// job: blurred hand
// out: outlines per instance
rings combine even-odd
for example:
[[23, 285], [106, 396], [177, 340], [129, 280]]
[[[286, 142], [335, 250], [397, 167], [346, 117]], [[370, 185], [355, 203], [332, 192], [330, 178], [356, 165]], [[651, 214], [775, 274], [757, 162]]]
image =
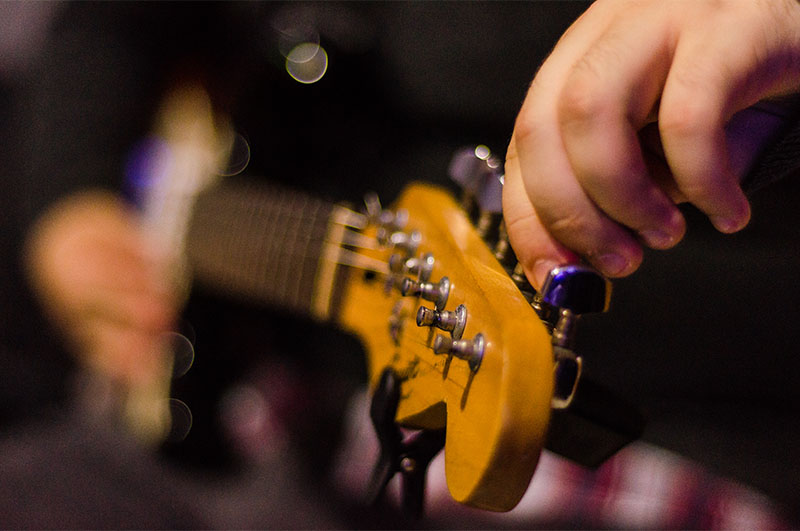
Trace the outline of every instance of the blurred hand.
[[111, 194], [93, 192], [72, 197], [54, 206], [43, 216], [32, 230], [27, 241], [26, 264], [34, 288], [41, 297], [44, 307], [63, 331], [82, 361], [100, 374], [128, 387], [146, 386], [162, 376], [167, 360], [163, 333], [171, 328], [176, 317], [176, 303], [158, 258], [149, 252], [146, 240], [140, 232], [135, 214]]
[[742, 229], [750, 219], [749, 205], [739, 185], [741, 168], [730, 157], [732, 135], [726, 128], [734, 114], [765, 98], [795, 92], [800, 85], [800, 6], [795, 0], [749, 0], [745, 1], [681, 0], [642, 1], [602, 0], [595, 3], [569, 28], [536, 75], [518, 117], [507, 155], [504, 213], [511, 242], [530, 280], [539, 288], [550, 268], [584, 258], [609, 277], [625, 276], [636, 270], [642, 261], [642, 245], [661, 250], [674, 246], [684, 235], [685, 222], [676, 204], [687, 200], [706, 214], [717, 229], [728, 234]]

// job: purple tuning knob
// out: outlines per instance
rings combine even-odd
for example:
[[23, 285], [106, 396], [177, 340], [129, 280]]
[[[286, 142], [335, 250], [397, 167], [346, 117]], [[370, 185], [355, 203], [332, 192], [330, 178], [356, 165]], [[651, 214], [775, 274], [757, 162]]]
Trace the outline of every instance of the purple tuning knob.
[[568, 310], [574, 314], [594, 313], [607, 311], [611, 294], [611, 285], [609, 281], [592, 268], [586, 266], [573, 264], [555, 268], [549, 272], [540, 292], [540, 299], [551, 306]]

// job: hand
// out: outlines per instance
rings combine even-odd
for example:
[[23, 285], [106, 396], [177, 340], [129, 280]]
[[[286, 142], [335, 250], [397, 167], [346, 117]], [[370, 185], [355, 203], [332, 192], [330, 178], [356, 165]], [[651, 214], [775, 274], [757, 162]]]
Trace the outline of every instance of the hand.
[[166, 362], [164, 332], [171, 328], [176, 316], [176, 303], [159, 259], [151, 253], [138, 227], [135, 214], [111, 194], [92, 192], [69, 198], [54, 206], [43, 216], [32, 230], [27, 241], [26, 264], [34, 289], [40, 296], [44, 307], [63, 331], [83, 362], [104, 376], [129, 387], [146, 386], [162, 376]]
[[676, 204], [687, 200], [708, 215], [717, 230], [728, 233], [740, 230], [749, 222], [750, 207], [738, 183], [742, 166], [732, 161], [729, 151], [733, 136], [727, 128], [734, 114], [765, 98], [794, 92], [800, 84], [800, 5], [794, 0], [730, 1], [695, 0], [631, 1], [600, 0], [589, 8], [563, 36], [534, 79], [517, 120], [507, 155], [504, 213], [511, 242], [530, 280], [539, 288], [550, 268], [584, 258], [609, 277], [625, 276], [636, 270], [642, 261], [642, 245], [657, 249], [672, 248], [683, 236], [686, 224]]

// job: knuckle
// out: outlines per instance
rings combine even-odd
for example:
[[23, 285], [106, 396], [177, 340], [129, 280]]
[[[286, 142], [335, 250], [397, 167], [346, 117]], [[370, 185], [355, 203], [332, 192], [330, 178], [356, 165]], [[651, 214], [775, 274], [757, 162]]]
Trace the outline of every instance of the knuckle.
[[690, 96], [671, 100], [668, 104], [662, 105], [659, 115], [659, 128], [662, 138], [676, 137], [681, 138], [690, 138], [710, 134], [709, 124], [715, 123], [715, 118], [709, 108], [698, 104]]
[[608, 100], [598, 91], [597, 84], [586, 75], [582, 74], [577, 74], [572, 76], [569, 82], [564, 87], [559, 98], [558, 109], [558, 114], [561, 125], [590, 122], [608, 111], [609, 107]]
[[576, 235], [588, 234], [592, 233], [590, 224], [586, 217], [575, 211], [565, 213], [543, 220], [544, 224], [549, 232], [560, 239], [570, 240], [574, 240]]
[[527, 112], [523, 109], [516, 121], [513, 136], [514, 138], [512, 142], [515, 144], [513, 151], [509, 150], [506, 157], [512, 157], [517, 156], [516, 143], [527, 144], [535, 144], [541, 139], [545, 133], [544, 121], [536, 114], [529, 111]]

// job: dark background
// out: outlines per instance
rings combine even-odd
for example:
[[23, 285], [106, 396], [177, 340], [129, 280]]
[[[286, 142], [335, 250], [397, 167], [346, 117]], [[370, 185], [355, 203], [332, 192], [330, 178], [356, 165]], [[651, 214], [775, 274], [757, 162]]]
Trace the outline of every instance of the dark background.
[[[576, 2], [472, 3], [298, 4], [71, 4], [60, 10], [50, 27], [45, 47], [27, 74], [3, 84], [3, 134], [4, 186], [2, 304], [0, 425], [12, 429], [64, 400], [71, 363], [29, 297], [16, 263], [19, 243], [28, 223], [57, 197], [85, 186], [119, 187], [127, 149], [146, 132], [159, 93], [177, 75], [205, 76], [219, 106], [232, 114], [237, 129], [248, 138], [253, 156], [245, 176], [273, 181], [331, 200], [358, 203], [366, 190], [376, 190], [387, 203], [412, 179], [448, 184], [446, 170], [452, 151], [464, 145], [485, 143], [502, 155], [525, 91], [537, 68], [564, 29], [588, 4]], [[640, 406], [648, 418], [645, 439], [692, 457], [719, 473], [745, 481], [792, 508], [800, 506], [796, 468], [800, 463], [798, 406], [798, 282], [800, 227], [796, 205], [800, 183], [787, 179], [753, 197], [753, 222], [734, 237], [717, 234], [704, 218], [688, 207], [689, 230], [685, 241], [669, 252], [647, 252], [643, 268], [630, 279], [615, 281], [611, 312], [584, 320], [578, 344], [588, 374]], [[346, 395], [364, 379], [357, 340], [299, 317], [210, 295], [198, 286], [186, 312], [197, 333], [198, 362], [184, 387], [197, 418], [194, 431], [183, 447], [168, 454], [189, 466], [226, 467], [232, 463], [228, 448], [211, 419], [217, 395], [265, 360], [280, 362], [308, 378], [315, 414], [297, 428], [303, 457], [322, 467], [334, 445]], [[287, 76], [277, 46], [275, 19], [287, 16], [314, 22], [329, 56], [330, 68], [320, 82], [303, 86]]]

